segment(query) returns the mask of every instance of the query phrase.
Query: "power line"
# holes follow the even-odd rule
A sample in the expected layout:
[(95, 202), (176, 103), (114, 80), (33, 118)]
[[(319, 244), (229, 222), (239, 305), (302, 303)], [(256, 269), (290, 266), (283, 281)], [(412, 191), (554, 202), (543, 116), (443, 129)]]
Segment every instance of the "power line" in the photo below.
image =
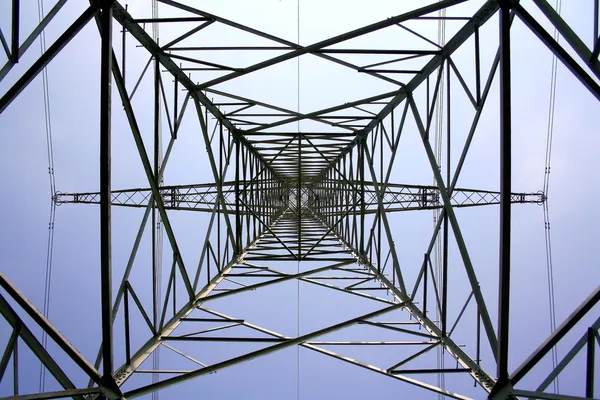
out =
[[(442, 158), (444, 123), (444, 71), (441, 65), (438, 72), (441, 76), (439, 80), (439, 88), (436, 88), (439, 92), (436, 103), (433, 107), (436, 107), (435, 126), (435, 136), (434, 145), (436, 161), (439, 169), (442, 165)], [(434, 252), (434, 262), (436, 275), (432, 278), (437, 280), (437, 287), (441, 289), (443, 284), (442, 267), (442, 241), (438, 235), (435, 243)], [(438, 26), (437, 32), (438, 36), (437, 41), (440, 47), (445, 46), (446, 9), (438, 10)], [(441, 370), (444, 368), (444, 349), (441, 345), (437, 351), (437, 368)], [(445, 388), (445, 375), (442, 373), (437, 373), (437, 385), (441, 388)], [(437, 226), (437, 221), (441, 216), (441, 210), (433, 210), (433, 226)], [(441, 316), (438, 308), (436, 306), (435, 311), (436, 318), (439, 322)], [(438, 398), (442, 399), (444, 395), (438, 394)], [(433, 184), (438, 185), (434, 178)], [(447, 157), (451, 156), (447, 153)]]
[[(153, 249), (153, 258), (155, 267), (156, 281), (154, 289), (156, 301), (154, 305), (154, 315), (157, 316), (161, 314), (162, 282), (163, 242), (162, 231), (162, 223), (160, 215), (156, 216), (156, 209), (152, 209), (152, 221), (154, 222), (152, 226), (154, 242)], [(158, 147), (155, 155), (158, 159), (155, 173), (159, 175), (160, 167), (162, 163), (162, 140), (161, 117), (161, 104), (158, 100), (157, 118), (158, 124), (157, 128), (158, 130), (157, 143), (154, 145)], [(160, 369), (160, 345), (153, 353), (153, 368), (155, 371)], [(159, 23), (152, 23), (152, 38), (158, 45), (159, 41)], [(159, 17), (158, 0), (152, 0), (152, 18), (156, 21)], [(152, 373), (152, 383), (157, 383), (160, 379), (158, 373)], [(159, 392), (155, 390), (152, 394), (152, 400), (159, 400)], [(156, 73), (159, 74), (159, 62), (156, 58)], [(163, 184), (162, 175), (158, 176), (159, 184)], [(155, 96), (160, 96), (157, 86)], [(160, 79), (159, 75), (154, 79)]]
[[(552, 144), (553, 138), (555, 109), (556, 95), (557, 69), (558, 64), (556, 55), (553, 54), (551, 68), (549, 106), (548, 115), (544, 174), (543, 191), (546, 197), (548, 195), (551, 167)], [(550, 329), (552, 333), (556, 328), (556, 319), (553, 266), (552, 255), (549, 209), (547, 199), (543, 205), (545, 240), (545, 247), (548, 293), (549, 311)], [(557, 368), (558, 358), (557, 346), (554, 346), (551, 351), (553, 368)], [(553, 383), (555, 393), (559, 394), (559, 380), (557, 376)], [(561, 0), (557, 0), (555, 6), (556, 11), (560, 16), (561, 8)], [(555, 26), (553, 34), (554, 40), (559, 42), (559, 37), (557, 28)]]
[[(42, 80), (44, 111), (44, 117), (47, 151), (47, 156), (49, 180), (51, 199), (48, 232), (44, 288), (43, 315), (47, 318), (49, 317), (51, 293), (53, 253), (54, 247), (54, 233), (56, 209), (56, 204), (53, 199), (56, 193), (56, 187), (54, 169), (54, 161), (51, 112), (49, 90), (48, 75), (47, 68), (42, 69)], [(40, 362), (39, 387), (39, 391), (43, 392), (45, 388), (45, 382), (46, 370), (43, 364)], [(46, 38), (45, 29), (40, 32), (40, 49), (42, 55), (46, 52)], [(38, 0), (38, 17), (40, 24), (45, 14), (43, 0)], [(41, 341), (42, 346), (46, 349), (48, 340), (47, 332), (43, 331)]]

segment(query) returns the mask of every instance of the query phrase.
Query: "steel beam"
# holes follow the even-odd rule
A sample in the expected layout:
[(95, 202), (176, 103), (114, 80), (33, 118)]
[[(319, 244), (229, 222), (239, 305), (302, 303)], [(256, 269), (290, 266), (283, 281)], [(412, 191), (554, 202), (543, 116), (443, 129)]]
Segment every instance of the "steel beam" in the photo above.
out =
[(498, 386), (503, 386), (508, 381), (509, 320), (510, 288), (510, 264), (511, 214), (511, 146), (511, 86), (510, 7), (508, 1), (502, 1), (500, 5), (500, 133), (500, 206), (499, 282), (498, 319), (498, 341), (496, 350)]
[[(0, 313), (13, 329), (18, 331), (19, 336), (27, 346), (31, 349), (35, 356), (43, 365), (63, 388), (67, 390), (75, 389), (74, 384), (41, 344), (36, 337), (2, 295), (0, 295)], [(15, 379), (19, 376), (18, 369), (18, 364), (16, 361), (16, 356), (17, 352), (15, 351), (18, 341), (15, 340), (13, 348), (13, 355), (15, 371), (12, 372)], [(58, 341), (57, 343), (60, 345), (65, 342)], [(99, 375), (96, 375), (98, 381), (100, 381)], [(74, 361), (77, 362), (78, 358), (74, 358)], [(19, 393), (15, 389), (15, 395)], [(10, 292), (8, 293), (14, 298)]]
[[(520, 4), (516, 3), (513, 6), (516, 11), (517, 15), (534, 34), (540, 39), (573, 74), (590, 92), (596, 99), (600, 100), (600, 87), (594, 78), (590, 76), (570, 54), (552, 38), (552, 37)], [(594, 67), (594, 72), (599, 72), (598, 67)]]
[[(357, 262), (366, 267), (387, 289), (396, 300), (401, 303), (417, 322), (426, 329), (429, 334), (438, 339), (440, 343), (457, 362), (464, 368), (468, 368), (475, 381), (486, 391), (490, 392), (496, 381), (488, 372), (484, 370), (480, 364), (473, 359), (458, 345), (449, 336), (445, 335), (439, 327), (433, 321), (423, 314), (422, 310), (414, 303), (407, 293), (399, 288), (393, 283), (383, 274), (379, 273), (377, 268), (366, 260), (357, 258)], [(355, 249), (351, 247), (341, 236), (339, 239), (352, 253), (357, 254)]]
[[(0, 273), (0, 285), (8, 294), (25, 312), (36, 324), (42, 328), (47, 334), (79, 367), (83, 371), (97, 384), (101, 384), (101, 374), (92, 366), (86, 360), (67, 340), (33, 305), (12, 283), (8, 281), (4, 274)], [(4, 314), (6, 319), (8, 314)]]
[(600, 301), (600, 286), (598, 286), (569, 316), (519, 367), (511, 374), (510, 379), (512, 385), (516, 385), (543, 357), (546, 354), (565, 336), (580, 319)]
[[(591, 70), (597, 78), (600, 78), (600, 64), (597, 58), (599, 54), (596, 54), (594, 58), (593, 48), (591, 51), (588, 47), (552, 6), (545, 0), (533, 0), (533, 1), (560, 34), (575, 51), (581, 59)], [(598, 38), (597, 14), (599, 10), (595, 10), (595, 17), (594, 22), (596, 26), (594, 30), (594, 41), (591, 46), (596, 46), (596, 42)]]
[[(472, 263), (453, 208), (451, 202), (448, 192), (436, 163), (434, 155), (416, 105), (410, 93), (408, 99), (416, 121), (434, 176), (439, 188), (444, 204), (444, 209), (448, 216), (465, 268), (472, 289), (480, 311), (482, 320), (491, 349), (497, 349), (497, 340), (489, 313), (478, 282), (474, 268)], [(496, 351), (493, 351), (494, 358), (498, 357)]]
[(403, 101), (407, 99), (407, 95), (411, 93), (425, 81), (435, 71), (444, 63), (445, 59), (455, 52), (458, 48), (474, 34), (477, 29), (489, 20), (498, 9), (498, 5), (497, 0), (488, 0), (474, 15), (465, 26), (460, 29), (456, 34), (442, 49), (439, 54), (434, 56), (421, 70), (415, 77), (399, 90), (398, 94), (394, 96), (369, 124), (358, 132), (355, 139), (338, 155), (341, 160), (352, 148), (358, 145), (358, 142), (373, 131), (379, 122), (384, 120)]
[(14, 85), (10, 87), (4, 95), (0, 99), (0, 115), (10, 104), (35, 78), (52, 60), (83, 28), (94, 16), (98, 10), (100, 2), (97, 2), (86, 9), (77, 19), (47, 50), (23, 75)]
[(193, 298), (193, 291), (189, 277), (181, 256), (174, 234), (159, 191), (158, 183), (155, 179), (152, 169), (141, 135), (132, 106), (128, 97), (124, 84), (123, 79), (116, 62), (112, 64), (112, 71), (116, 86), (119, 92), (132, 133), (148, 180), (152, 191), (152, 195), (160, 214), (164, 228), (176, 258), (180, 273), (189, 296)]
[[(586, 345), (587, 341), (587, 331), (572, 348), (567, 352), (563, 358), (558, 364), (544, 380), (537, 389), (538, 393), (544, 391), (559, 375), (564, 369), (575, 357), (582, 348)], [(594, 323), (591, 327), (597, 331), (600, 327), (600, 316)]]
[(113, 13), (115, 20), (121, 24), (148, 52), (158, 59), (162, 66), (190, 92), (195, 94), (202, 105), (218, 120), (225, 126), (234, 138), (238, 140), (266, 165), (268, 165), (261, 154), (257, 152), (243, 135), (223, 114), (196, 86), (187, 73), (180, 68), (171, 58), (168, 53), (157, 44), (122, 6), (117, 1), (113, 5)]
[(112, 1), (106, 0), (101, 4), (100, 13), (101, 57), (100, 80), (100, 223), (100, 257), (101, 295), (103, 380), (108, 379), (107, 383), (112, 380), (113, 366), (112, 297), (112, 273), (111, 264), (112, 260), (111, 245), (111, 120), (112, 52)]
[(15, 64), (19, 62), (19, 49), (20, 27), (20, 0), (12, 0), (12, 20), (11, 50), (11, 61)]
[(164, 388), (191, 379), (204, 375), (256, 358), (284, 349), (288, 347), (304, 343), (313, 338), (327, 334), (355, 324), (364, 319), (371, 319), (389, 312), (403, 307), (403, 303), (400, 303), (357, 317), (348, 320), (325, 328), (302, 335), (295, 338), (284, 340), (277, 344), (228, 360), (221, 362), (175, 377), (171, 378), (124, 393), (127, 398), (135, 398), (159, 389)]
[(596, 329), (590, 327), (587, 331), (587, 348), (586, 371), (586, 398), (594, 398), (594, 386), (595, 376), (594, 372), (595, 368), (595, 363)]

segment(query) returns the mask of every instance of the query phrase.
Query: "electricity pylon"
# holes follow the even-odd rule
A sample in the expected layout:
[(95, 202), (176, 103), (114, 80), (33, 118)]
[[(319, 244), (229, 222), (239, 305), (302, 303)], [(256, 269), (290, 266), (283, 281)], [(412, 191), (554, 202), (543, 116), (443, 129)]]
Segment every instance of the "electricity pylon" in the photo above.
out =
[[(12, 367), (15, 396), (25, 392), (18, 385), (18, 343), (23, 342), (62, 388), (57, 392), (28, 394), (22, 398), (135, 398), (291, 347), (300, 347), (397, 380), (400, 389), (408, 385), (452, 398), (470, 398), (463, 384), (453, 386), (454, 376), (468, 376), (479, 388), (479, 397), (560, 399), (573, 397), (545, 391), (580, 350), (587, 347), (586, 398), (594, 396), (594, 351), (600, 317), (562, 360), (537, 387), (521, 387), (519, 383), (600, 300), (598, 288), (515, 371), (509, 371), (510, 253), (511, 209), (515, 203), (545, 203), (544, 192), (514, 193), (511, 184), (511, 74), (511, 23), (518, 18), (596, 98), (600, 98), (599, 30), (588, 45), (545, 0), (536, 0), (527, 9), (515, 0), (482, 1), (471, 15), (456, 15), (457, 1), (439, 1), (307, 46), (303, 46), (176, 1), (162, 1), (161, 18), (141, 18), (117, 1), (96, 0), (90, 5), (0, 97), (0, 113), (87, 24), (97, 24), (100, 35), (100, 191), (56, 193), (53, 202), (100, 204), (102, 339), (96, 360), (86, 360), (4, 275), (0, 276), (0, 311), (12, 331), (0, 362), (0, 378)], [(304, 112), (218, 88), (278, 64), (310, 55), (393, 86), (393, 90), (319, 110)], [(318, 303), (327, 303), (333, 291), (379, 306), (375, 311), (359, 312), (315, 330), (294, 334), (247, 320), (244, 315), (229, 315), (210, 305), (221, 299), (242, 303), (243, 295), (290, 282), (323, 288)], [(494, 311), (478, 280), (483, 269), (473, 263), (456, 214), (457, 208), (495, 205), (500, 206), (499, 244), (498, 309)], [(495, 80), (499, 79), (500, 185), (496, 190), (456, 186)], [(113, 190), (111, 180), (111, 100), (119, 99), (147, 179), (137, 189)], [(166, 186), (163, 175), (179, 136), (191, 134), (181, 121), (191, 118), (205, 146), (210, 181)], [(124, 274), (115, 277), (111, 262), (111, 208), (142, 207), (144, 214)], [(412, 228), (392, 221), (396, 214), (438, 209), (430, 242), (419, 265), (401, 264), (398, 243)], [(402, 139), (411, 132), (418, 138), (435, 184), (398, 182), (394, 171)], [(66, 2), (60, 0), (24, 41), (19, 36), (20, 2), (13, 0), (11, 45), (1, 37), (8, 60), (0, 74), (4, 79)], [(208, 222), (192, 234), (203, 236), (199, 262), (183, 258), (172, 222), (173, 213), (205, 213)], [(150, 217), (162, 223), (170, 267), (163, 275), (155, 255), (145, 268), (133, 264)], [(394, 28), (407, 32), (417, 41), (408, 48), (343, 47), (353, 39)], [(225, 26), (270, 44), (263, 46), (197, 44), (193, 39), (213, 26)], [(153, 139), (144, 141), (139, 119), (149, 116), (133, 106), (134, 94), (144, 75), (153, 75)], [(150, 59), (135, 86), (125, 78), (127, 39), (144, 48)], [(376, 364), (347, 356), (335, 346), (349, 351), (366, 345), (394, 349), (394, 362)], [(445, 43), (435, 43), (419, 30), (420, 22), (458, 21), (459, 26)], [(75, 381), (52, 353), (39, 343), (38, 332), (42, 330), (90, 383)], [(466, 97), (468, 106), (461, 109), (463, 146), (450, 148), (454, 97)], [(242, 66), (227, 65), (205, 55), (219, 53), (257, 52), (262, 60)], [(484, 44), (495, 49), (487, 70), (481, 66), (483, 26), (498, 23), (499, 37)], [(146, 368), (146, 361), (160, 349), (176, 354), (180, 366)], [(473, 77), (462, 72), (454, 54), (468, 44), (474, 67)], [(220, 355), (222, 343), (252, 346), (213, 362), (201, 361), (205, 354)], [(179, 33), (169, 40), (154, 41), (144, 24), (158, 24)], [(533, 16), (529, 8), (541, 13), (569, 47), (559, 44)], [(149, 289), (136, 281), (133, 272), (142, 268), (152, 280), (150, 301), (143, 298)], [(368, 66), (348, 61), (347, 56), (384, 57)], [(455, 329), (473, 333), (473, 343), (460, 343)], [(161, 120), (167, 127), (167, 151), (161, 155)], [(454, 274), (464, 277), (462, 292), (452, 289)], [(353, 326), (361, 336), (352, 340), (342, 333)], [(150, 384), (131, 378), (147, 374), (156, 377)], [(450, 269), (449, 254), (455, 247), (458, 259)], [(153, 255), (161, 239), (153, 228)], [(474, 310), (475, 317), (466, 321), (465, 310)], [(440, 361), (449, 357), (456, 362), (449, 367)], [(112, 25), (123, 30), (119, 42)], [(440, 143), (447, 144), (442, 159)], [(484, 366), (481, 354), (490, 355)]]

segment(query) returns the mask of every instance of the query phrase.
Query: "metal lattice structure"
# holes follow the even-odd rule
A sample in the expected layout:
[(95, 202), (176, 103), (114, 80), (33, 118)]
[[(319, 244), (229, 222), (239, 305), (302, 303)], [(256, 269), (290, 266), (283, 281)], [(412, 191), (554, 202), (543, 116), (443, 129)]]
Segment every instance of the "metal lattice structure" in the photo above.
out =
[[(83, 203), (100, 205), (102, 340), (96, 360), (87, 360), (5, 276), (1, 275), (0, 312), (11, 333), (0, 362), (0, 380), (10, 369), (18, 377), (18, 343), (28, 347), (62, 389), (58, 391), (25, 395), (15, 382), (13, 393), (16, 398), (134, 398), (168, 388), (220, 370), (288, 348), (302, 348), (399, 381), (399, 388), (409, 385), (450, 398), (526, 398), (549, 399), (585, 398), (553, 393), (546, 390), (581, 349), (587, 348), (585, 399), (594, 397), (594, 355), (600, 319), (593, 323), (569, 353), (534, 387), (520, 384), (543, 358), (589, 313), (600, 299), (599, 287), (516, 369), (509, 368), (511, 214), (512, 207), (530, 207), (547, 202), (546, 194), (534, 188), (525, 193), (513, 191), (511, 183), (511, 69), (511, 24), (517, 20), (524, 24), (593, 95), (600, 100), (600, 37), (596, 27), (593, 42), (579, 36), (546, 0), (520, 1), (494, 0), (476, 2), (476, 11), (465, 16), (459, 0), (435, 2), (306, 46), (197, 9), (194, 2), (160, 1), (161, 17), (137, 15), (118, 1), (94, 0), (27, 70), (12, 70), (67, 2), (59, 0), (24, 40), (20, 35), (21, 2), (13, 0), (11, 35), (0, 32), (7, 59), (0, 76), (14, 81), (0, 96), (0, 114), (8, 110), (15, 99), (86, 25), (95, 24), (100, 35), (100, 183), (98, 192), (56, 192), (52, 201), (67, 208)], [(308, 57), (314, 57), (394, 87), (389, 91), (318, 110), (304, 112), (236, 93), (235, 83), (271, 67)], [(228, 298), (233, 304), (240, 295), (292, 282), (324, 289), (377, 305), (377, 309), (294, 335), (210, 307), (213, 301)], [(456, 214), (459, 208), (500, 205), (498, 301), (482, 291), (479, 279), (484, 270), (473, 263)], [(494, 190), (456, 186), (495, 81), (499, 81), (500, 185)], [(131, 163), (141, 163), (147, 180), (137, 187), (114, 191), (111, 182), (111, 123), (119, 103), (138, 152)], [(205, 147), (207, 181), (167, 184), (163, 175), (179, 137), (190, 134), (199, 135)], [(435, 222), (420, 265), (401, 264), (397, 243), (412, 230), (392, 220), (398, 213), (435, 210)], [(122, 207), (142, 208), (143, 216), (124, 274), (112, 272), (111, 210)], [(417, 135), (433, 181), (414, 183), (398, 181), (394, 172), (401, 141), (408, 131)], [(208, 219), (192, 233), (203, 236), (199, 261), (183, 258), (173, 214), (200, 212)], [(408, 47), (381, 48), (374, 40), (371, 48), (351, 46), (352, 40), (391, 29), (400, 30), (417, 40)], [(364, 346), (403, 348), (393, 363), (374, 365), (335, 351)], [(209, 343), (219, 352), (219, 343), (259, 346), (210, 363), (181, 348)], [(219, 25), (264, 44), (215, 45), (193, 38)], [(136, 254), (150, 225), (152, 259), (143, 269), (153, 280), (150, 288), (135, 282)], [(464, 145), (450, 149), (451, 119), (455, 96), (467, 100), (461, 118)], [(443, 44), (420, 32), (418, 24), (442, 21), (459, 24)], [(125, 74), (132, 40), (148, 60), (139, 77)], [(152, 110), (134, 107), (134, 96), (144, 76), (152, 80)], [(86, 379), (82, 385), (41, 342), (41, 331)], [(182, 367), (146, 366), (160, 351), (177, 353)], [(474, 63), (473, 77), (462, 71), (454, 55), (461, 48)], [(460, 374), (475, 382), (478, 392), (463, 393), (463, 386), (452, 387), (452, 380)], [(351, 327), (373, 328), (364, 337), (334, 336)], [(495, 41), (480, 39), (480, 30), (493, 24), (500, 31)], [(447, 294), (458, 264), (466, 285)], [(151, 31), (157, 24), (176, 35), (159, 43)], [(482, 47), (495, 49), (487, 70), (480, 65)], [(477, 334), (473, 343), (461, 343), (454, 329)], [(427, 357), (437, 352), (456, 361), (449, 367)], [(152, 118), (152, 134), (144, 136), (140, 121)], [(469, 306), (476, 316), (467, 322), (461, 319)], [(152, 383), (133, 380), (133, 376), (152, 375)], [(589, 7), (598, 26), (598, 1)], [(455, 252), (456, 264), (449, 272), (449, 252)], [(545, 25), (556, 29), (562, 41), (554, 39)], [(243, 65), (247, 53), (257, 54), (256, 60)], [(443, 160), (437, 141), (448, 143)], [(358, 62), (359, 57), (374, 57), (370, 64)], [(544, 15), (544, 27), (531, 13)], [(232, 62), (218, 62), (221, 53)], [(171, 265), (162, 273), (163, 260)]]

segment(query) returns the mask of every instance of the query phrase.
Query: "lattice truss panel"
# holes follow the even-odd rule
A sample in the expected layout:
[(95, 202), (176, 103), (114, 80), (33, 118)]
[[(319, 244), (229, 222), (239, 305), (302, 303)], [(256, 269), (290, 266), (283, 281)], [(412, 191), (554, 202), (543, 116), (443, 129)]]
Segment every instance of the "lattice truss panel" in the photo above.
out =
[[(541, 210), (551, 196), (538, 186), (544, 172), (537, 155), (544, 147), (546, 108), (548, 68), (554, 55), (570, 88), (569, 103), (587, 102), (596, 115), (600, 89), (598, 1), (580, 2), (576, 16), (561, 13), (545, 0), (520, 1), (324, 2), (248, 2), (152, 1), (45, 1), (39, 13), (29, 2), (14, 0), (0, 5), (0, 121), (6, 170), (24, 179), (16, 187), (34, 186), (21, 164), (43, 153), (45, 143), (22, 131), (41, 131), (39, 84), (44, 67), (50, 80), (56, 159), (56, 190), (2, 188), (23, 215), (37, 215), (28, 199), (51, 199), (58, 220), (51, 308), (42, 307), (40, 255), (46, 249), (35, 233), (7, 235), (6, 244), (23, 238), (23, 259), (16, 262), (8, 245), (3, 253), (0, 298), (0, 395), (25, 399), (70, 397), (120, 399), (161, 394), (169, 398), (485, 398), (594, 398), (595, 349), (600, 342), (598, 267), (578, 262), (568, 266), (574, 280), (558, 281), (569, 299), (560, 304), (558, 328), (547, 329), (545, 253), (540, 241)], [(589, 208), (599, 193), (590, 179), (568, 198)], [(596, 167), (583, 155), (562, 162), (588, 172)], [(574, 112), (572, 137), (583, 123)], [(17, 221), (7, 206), (2, 208), (7, 221)], [(581, 224), (599, 222), (594, 214)]]

